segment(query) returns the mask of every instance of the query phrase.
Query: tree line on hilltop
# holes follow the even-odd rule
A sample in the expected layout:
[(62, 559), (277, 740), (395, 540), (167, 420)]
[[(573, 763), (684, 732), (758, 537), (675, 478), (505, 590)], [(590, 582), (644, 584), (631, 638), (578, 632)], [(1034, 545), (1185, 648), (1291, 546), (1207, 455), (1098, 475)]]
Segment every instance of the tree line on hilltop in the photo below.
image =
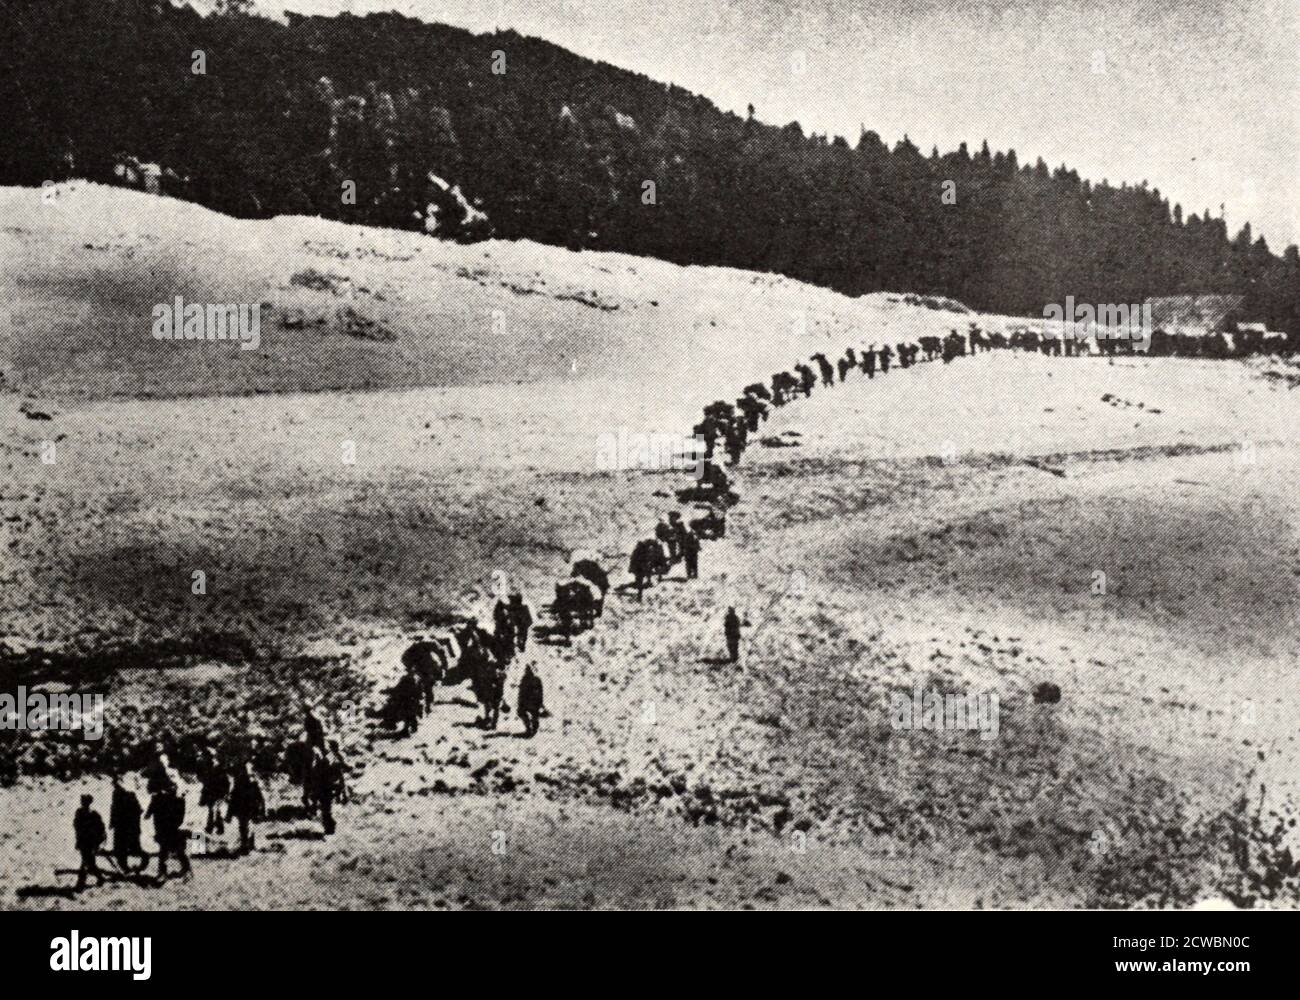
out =
[(483, 235), (653, 256), (677, 262), (777, 272), (853, 295), (884, 290), (949, 296), (984, 311), (1033, 315), (1058, 302), (1135, 303), (1151, 296), (1196, 293), (1243, 294), (1245, 314), (1300, 338), (1300, 258), (1293, 244), (1279, 257), (1245, 225), (1234, 236), (1208, 211), (1188, 214), (1149, 185), (1093, 183), (1064, 166), (1021, 163), (1014, 151), (922, 151), (905, 137), (891, 148), (865, 128), (856, 141), (805, 132), (796, 121), (781, 128), (720, 110), (705, 98), (510, 31), (481, 35), (388, 13), (327, 18), (286, 14), (287, 24), (252, 15), (239, 0), (206, 17), (163, 0), (21, 0), (1, 45), (0, 101), (11, 120), (10, 140), (0, 148), (0, 183), (35, 185), (72, 176), (111, 181), (125, 157), (165, 167), (163, 190), (241, 218), (300, 213), (468, 239)]

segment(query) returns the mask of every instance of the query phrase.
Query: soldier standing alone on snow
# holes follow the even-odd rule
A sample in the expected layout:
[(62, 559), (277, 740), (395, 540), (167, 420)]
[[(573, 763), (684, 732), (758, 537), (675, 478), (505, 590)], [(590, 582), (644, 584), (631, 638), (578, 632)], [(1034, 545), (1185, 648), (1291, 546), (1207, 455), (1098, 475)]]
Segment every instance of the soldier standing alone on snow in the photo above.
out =
[(682, 537), (681, 543), (687, 579), (696, 579), (698, 575), (698, 560), (701, 546), (699, 537), (693, 528), (687, 528)]
[(540, 718), (544, 705), (544, 695), (542, 679), (534, 672), (531, 664), (526, 667), (520, 682), (518, 698), (518, 712), (523, 723), (525, 736), (530, 739), (539, 731)]
[(736, 664), (739, 660), (739, 647), (742, 622), (734, 607), (729, 605), (724, 621), (724, 632), (727, 646), (729, 662)]

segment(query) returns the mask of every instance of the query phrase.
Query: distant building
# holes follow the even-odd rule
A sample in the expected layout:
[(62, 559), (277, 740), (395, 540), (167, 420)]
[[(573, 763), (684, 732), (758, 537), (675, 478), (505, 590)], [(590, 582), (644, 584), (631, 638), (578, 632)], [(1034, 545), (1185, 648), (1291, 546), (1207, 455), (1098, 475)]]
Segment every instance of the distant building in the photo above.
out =
[(1237, 357), (1263, 353), (1274, 354), (1285, 352), (1289, 340), (1285, 334), (1268, 330), (1266, 324), (1255, 319), (1248, 319), (1243, 308), (1244, 296), (1209, 294), (1151, 298), (1145, 303), (1150, 309), (1149, 329), (1151, 352), (1157, 355), (1175, 355), (1193, 357)]
[(1158, 297), (1147, 299), (1144, 305), (1150, 307), (1152, 329), (1173, 336), (1205, 337), (1234, 331), (1242, 319), (1241, 310), (1243, 296), (1206, 294)]
[(1238, 322), (1235, 339), (1239, 345), (1248, 347), (1252, 345), (1258, 350), (1268, 353), (1279, 353), (1284, 350), (1289, 338), (1285, 332), (1268, 330), (1266, 322)]
[(118, 158), (114, 166), (114, 174), (124, 185), (142, 190), (151, 194), (161, 194), (163, 170), (157, 163), (142, 163), (134, 157), (124, 156)]

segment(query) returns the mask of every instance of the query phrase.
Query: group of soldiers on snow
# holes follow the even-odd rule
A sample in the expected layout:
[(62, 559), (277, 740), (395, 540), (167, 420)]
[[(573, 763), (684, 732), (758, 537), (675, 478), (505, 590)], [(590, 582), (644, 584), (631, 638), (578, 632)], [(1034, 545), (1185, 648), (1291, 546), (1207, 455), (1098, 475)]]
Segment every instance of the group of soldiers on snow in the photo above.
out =
[[(158, 864), (157, 882), (167, 879), (169, 861), (176, 861), (181, 877), (190, 873), (189, 842), (193, 834), (185, 827), (189, 784), (159, 743), (146, 767), (112, 774), (108, 824), (94, 807), (93, 795), (83, 794), (73, 821), (75, 847), (80, 857), (77, 890), (84, 888), (89, 877), (101, 885), (107, 877), (97, 860), (107, 852), (122, 877), (143, 877), (150, 859), (141, 841), (143, 820), (151, 820)], [(227, 823), (234, 823), (238, 839), (233, 854), (245, 855), (257, 847), (252, 826), (266, 818), (266, 802), (260, 779), (248, 757), (225, 760), (214, 750), (205, 746), (198, 751), (191, 770), (199, 786), (198, 806), (204, 811), (204, 836), (224, 841)], [(334, 833), (333, 803), (348, 801), (346, 767), (337, 740), (327, 740), (323, 725), (310, 709), (305, 710), (302, 734), (286, 749), (282, 765), (292, 783), (301, 786), (303, 813), (309, 817), (319, 812), (324, 834)], [(140, 804), (140, 788), (148, 800), (147, 808)], [(105, 850), (111, 833), (111, 850)]]
[[(811, 394), (820, 382), (824, 388), (845, 382), (852, 372), (887, 375), (896, 358), (900, 368), (913, 367), (919, 360), (948, 362), (963, 355), (1003, 348), (1055, 355), (1083, 353), (1082, 345), (1029, 330), (985, 333), (973, 321), (965, 337), (953, 329), (946, 337), (922, 336), (916, 341), (848, 349), (834, 362), (821, 352), (764, 382), (749, 384), (735, 402), (716, 401), (708, 405), (694, 431), (702, 451), (694, 485), (678, 491), (679, 501), (696, 503), (701, 516), (686, 522), (677, 510), (660, 517), (652, 535), (634, 544), (628, 566), (638, 598), (681, 561), (687, 579), (697, 579), (702, 541), (725, 535), (727, 509), (738, 501), (727, 473), (714, 458), (720, 445), (731, 466), (738, 466), (751, 438), (774, 409)], [(517, 589), (494, 605), (490, 632), (471, 617), (410, 645), (401, 656), (403, 673), (390, 692), (383, 715), (399, 735), (411, 735), (435, 703), (435, 687), (469, 682), (483, 713), (477, 724), (495, 730), (503, 709), (509, 665), (527, 650), (534, 612)], [(140, 838), (143, 820), (152, 820), (159, 880), (166, 878), (169, 859), (176, 861), (183, 876), (190, 871), (187, 843), (185, 782), (159, 744), (149, 765), (139, 772), (113, 774), (108, 825), (84, 794), (72, 822), (79, 856), (78, 890), (91, 878), (103, 883), (106, 874), (97, 866), (111, 832), (111, 857), (122, 875), (141, 875), (149, 863)], [(249, 759), (221, 762), (213, 750), (200, 751), (194, 772), (200, 785), (199, 805), (206, 810), (205, 835), (223, 837), (226, 822), (237, 823), (239, 855), (255, 849), (252, 826), (266, 817), (266, 803), (259, 779)], [(347, 801), (346, 767), (336, 740), (326, 740), (323, 725), (308, 708), (300, 735), (286, 750), (283, 769), (301, 790), (302, 809), (309, 818), (319, 812), (324, 834), (334, 833), (333, 804)], [(567, 579), (557, 582), (551, 609), (562, 641), (596, 623), (611, 585), (607, 572), (592, 558), (575, 557)], [(518, 687), (517, 710), (526, 738), (536, 735), (545, 712), (543, 682), (531, 662), (525, 665)], [(729, 662), (739, 660), (742, 618), (729, 606), (722, 624)], [(1165, 337), (1153, 354), (1213, 354), (1211, 350)], [(140, 780), (148, 800), (147, 809), (136, 795)], [(1102, 344), (1104, 353), (1114, 353), (1114, 344)]]
[(704, 499), (724, 507), (736, 501), (735, 495), (729, 492), (729, 480), (714, 460), (720, 444), (732, 466), (738, 465), (751, 437), (772, 411), (800, 397), (810, 397), (819, 382), (825, 388), (847, 381), (849, 374), (858, 370), (873, 379), (877, 371), (887, 375), (896, 356), (900, 368), (912, 367), (924, 351), (927, 360), (941, 359), (946, 362), (970, 352), (993, 346), (993, 337), (1006, 341), (1000, 334), (985, 336), (973, 323), (967, 338), (953, 330), (946, 338), (923, 337), (916, 343), (902, 342), (877, 348), (875, 344), (859, 349), (850, 347), (833, 363), (823, 351), (812, 355), (808, 363), (801, 362), (772, 376), (770, 383), (756, 382), (745, 387), (734, 403), (715, 401), (704, 407), (703, 418), (694, 428), (695, 437), (702, 447), (700, 483), (698, 488), (679, 493), (679, 497)]
[[(525, 653), (534, 622), (533, 611), (517, 589), (495, 604), (492, 616), (493, 630), (489, 632), (472, 617), (454, 624), (445, 631), (417, 640), (404, 651), (401, 658), (404, 671), (391, 691), (383, 715), (401, 736), (413, 735), (421, 718), (433, 708), (437, 685), (456, 685), (467, 680), (483, 712), (478, 724), (487, 729), (496, 729), (504, 702), (507, 670), (517, 654)], [(526, 669), (518, 707), (525, 734), (531, 736), (542, 711), (541, 682), (530, 664)]]
[[(678, 510), (660, 517), (652, 536), (635, 543), (628, 566), (638, 598), (680, 562), (688, 579), (697, 579), (702, 541), (725, 535), (727, 508), (739, 501), (727, 474), (714, 457), (720, 444), (732, 466), (738, 465), (752, 436), (774, 409), (811, 394), (818, 383), (827, 388), (858, 370), (870, 378), (888, 373), (895, 358), (903, 369), (915, 364), (922, 352), (930, 362), (1004, 346), (1046, 351), (1045, 339), (1018, 334), (1010, 342), (1001, 334), (982, 334), (973, 323), (968, 336), (921, 337), (917, 343), (849, 348), (834, 362), (821, 352), (764, 382), (751, 383), (734, 403), (717, 401), (708, 405), (694, 431), (703, 449), (695, 485), (678, 491), (680, 501), (697, 503), (701, 515), (686, 523)], [(390, 692), (382, 715), (399, 736), (411, 735), (434, 705), (436, 686), (468, 682), (483, 713), (477, 724), (495, 730), (504, 708), (508, 668), (517, 656), (526, 652), (535, 621), (532, 609), (517, 589), (494, 604), (490, 632), (471, 616), (410, 645), (401, 656), (403, 672)], [(81, 858), (78, 889), (90, 878), (105, 880), (97, 862), (111, 831), (113, 860), (123, 875), (140, 875), (149, 861), (140, 841), (142, 820), (153, 820), (160, 880), (166, 877), (168, 860), (176, 860), (183, 876), (191, 870), (187, 847), (185, 783), (160, 746), (152, 763), (141, 772), (149, 807), (142, 808), (131, 775), (113, 775), (108, 826), (85, 794), (74, 818), (75, 845)], [(224, 836), (226, 822), (237, 823), (239, 855), (256, 848), (251, 826), (266, 817), (266, 803), (259, 779), (248, 759), (223, 765), (212, 750), (203, 750), (195, 767), (208, 836)], [(308, 817), (319, 813), (324, 834), (335, 832), (334, 804), (347, 801), (346, 767), (336, 740), (327, 740), (320, 720), (307, 709), (300, 734), (285, 752), (284, 770), (301, 791), (302, 809)], [(567, 579), (557, 582), (551, 609), (562, 640), (591, 627), (602, 614), (610, 576), (593, 558), (575, 557)], [(536, 735), (545, 712), (543, 683), (532, 662), (525, 665), (518, 687), (516, 707), (525, 738)], [(729, 606), (722, 624), (729, 662), (739, 660), (742, 618)]]

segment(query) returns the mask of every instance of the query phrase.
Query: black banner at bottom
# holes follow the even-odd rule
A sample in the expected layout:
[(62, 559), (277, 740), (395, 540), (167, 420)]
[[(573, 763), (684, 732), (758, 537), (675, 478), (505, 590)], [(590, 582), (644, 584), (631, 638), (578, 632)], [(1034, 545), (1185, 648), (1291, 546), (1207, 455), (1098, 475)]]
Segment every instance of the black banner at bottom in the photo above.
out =
[(560, 912), (538, 916), (473, 913), (180, 912), (136, 913), (14, 912), (0, 915), (0, 952), (16, 982), (44, 986), (64, 980), (93, 988), (110, 981), (125, 986), (216, 984), (340, 990), (427, 975), (431, 965), (482, 973), (498, 989), (511, 987), (512, 980), (622, 982), (631, 972), (655, 976), (688, 968), (697, 987), (714, 978), (730, 990), (750, 980), (770, 990), (786, 981), (806, 987), (810, 972), (855, 969), (854, 978), (919, 977), (928, 985), (968, 985), (996, 969), (996, 983), (1177, 985), (1180, 990), (1196, 980), (1220, 988), (1274, 980), (1290, 967), (1297, 924), (1292, 913), (876, 912), (850, 914), (673, 914)]

